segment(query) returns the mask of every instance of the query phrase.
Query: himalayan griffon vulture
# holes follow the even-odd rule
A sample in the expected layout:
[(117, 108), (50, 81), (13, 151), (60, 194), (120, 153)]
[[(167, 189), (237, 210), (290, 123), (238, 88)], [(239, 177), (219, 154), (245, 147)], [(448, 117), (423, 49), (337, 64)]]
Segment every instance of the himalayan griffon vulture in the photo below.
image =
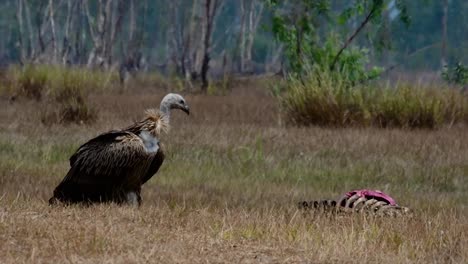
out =
[(189, 108), (183, 97), (177, 94), (170, 93), (161, 100), (160, 109), (146, 110), (146, 118), (122, 130), (115, 130), (104, 133), (90, 140), (81, 146), (70, 158), (70, 170), (62, 181), (55, 189), (48, 203), (53, 204), (60, 202), (67, 204), (76, 203), (87, 203), (114, 202), (119, 204), (126, 203), (133, 205), (141, 205), (141, 186), (145, 183), (158, 171), (164, 160), (164, 153), (159, 138), (162, 131), (167, 132), (169, 128), (170, 110), (179, 109), (189, 114)]

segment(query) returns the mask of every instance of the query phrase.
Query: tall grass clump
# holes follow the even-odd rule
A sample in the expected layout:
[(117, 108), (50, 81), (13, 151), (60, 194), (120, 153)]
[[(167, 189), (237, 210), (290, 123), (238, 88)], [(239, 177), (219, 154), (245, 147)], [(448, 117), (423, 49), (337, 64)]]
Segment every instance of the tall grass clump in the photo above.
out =
[(22, 68), (18, 67), (9, 68), (8, 75), (12, 77), (10, 82), (11, 88), (16, 97), (25, 97), (29, 99), (41, 100), (45, 91), (47, 87), (48, 77), (48, 73), (46, 67), (40, 67), (26, 66)]
[(467, 120), (468, 114), (468, 98), (462, 94), (459, 90), (447, 87), (436, 87), (430, 86), (412, 85), (408, 83), (402, 83), (393, 88), (391, 87), (376, 88), (375, 98), (368, 104), (372, 106), (372, 123), (381, 127), (399, 127), (422, 128), (436, 128), (446, 124), (450, 125)]
[(416, 85), (401, 83), (394, 86), (385, 86), (374, 84), (354, 84), (334, 73), (317, 70), (312, 70), (302, 77), (289, 77), (283, 92), (278, 95), (285, 119), (290, 124), (304, 126), (312, 125), (341, 127), (346, 126), (367, 126), (390, 127), (423, 128), (436, 128), (446, 124), (450, 125), (468, 119), (468, 98), (459, 91), (451, 88)]
[(27, 65), (23, 67), (13, 67), (8, 70), (8, 76), (10, 76), (10, 90), (14, 97), (23, 97), (39, 101), (45, 105), (42, 110), (41, 117), (42, 121), (47, 124), (56, 123), (88, 123), (94, 121), (96, 117), (96, 112), (87, 102), (87, 98), (90, 92), (100, 92), (108, 89), (114, 76), (108, 73), (80, 68), (65, 68), (56, 66), (38, 65)]

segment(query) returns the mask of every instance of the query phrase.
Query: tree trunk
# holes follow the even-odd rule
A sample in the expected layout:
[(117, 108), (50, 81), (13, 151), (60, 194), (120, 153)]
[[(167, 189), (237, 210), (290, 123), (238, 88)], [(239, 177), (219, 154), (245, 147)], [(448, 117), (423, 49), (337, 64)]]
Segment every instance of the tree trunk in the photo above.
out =
[(181, 67), (185, 76), (187, 81), (189, 82), (194, 79), (197, 79), (199, 74), (199, 69), (197, 59), (201, 45), (200, 43), (202, 39), (203, 31), (201, 35), (199, 31), (201, 26), (200, 23), (201, 18), (200, 11), (200, 0), (194, 0), (192, 6), (191, 16), (189, 22), (189, 24), (186, 28), (189, 30), (185, 30), (182, 24), (180, 29), (181, 33), (179, 34), (183, 36), (183, 48), (181, 58)]
[(447, 24), (448, 8), (449, 2), (448, 0), (444, 0), (443, 3), (443, 7), (442, 26), (442, 35), (441, 54), (441, 66), (442, 68), (446, 66), (447, 64)]
[(179, 59), (179, 55), (185, 54), (183, 50), (182, 51), (178, 50), (178, 46), (179, 42), (178, 40), (177, 25), (178, 21), (177, 18), (178, 2), (174, 0), (169, 2), (169, 13), (170, 23), (168, 23), (167, 34), (167, 40), (166, 44), (167, 50), (166, 54), (170, 56), (165, 60), (169, 62), (171, 67), (171, 71), (175, 70), (175, 71), (180, 74), (180, 67), (184, 67), (178, 63), (183, 63)]
[(52, 59), (52, 63), (56, 63), (57, 61), (57, 41), (55, 25), (54, 12), (53, 0), (49, 0), (49, 17), (51, 29), (51, 33), (52, 40), (51, 38), (52, 48), (52, 53), (53, 51)]
[(32, 25), (31, 20), (31, 14), (29, 6), (27, 2), (27, 0), (23, 0), (24, 7), (25, 11), (27, 27), (28, 28), (29, 44), (29, 49), (28, 53), (30, 58), (33, 57), (35, 57), (36, 51), (35, 52), (34, 34)]
[(85, 25), (86, 18), (85, 5), (85, 0), (81, 1), (78, 1), (77, 6), (77, 10), (75, 19), (77, 19), (75, 33), (75, 39), (74, 48), (75, 50), (74, 59), (78, 64), (82, 65), (86, 62), (85, 41), (86, 32)]
[(44, 12), (44, 13), (43, 17), (39, 16), (37, 27), (38, 33), (39, 51), (37, 57), (38, 57), (43, 54), (46, 50), (46, 44), (44, 40), (45, 36), (45, 27), (47, 23), (49, 13), (48, 10), (48, 6), (44, 8), (43, 2), (41, 1), (39, 12), (40, 14), (43, 10)]
[[(256, 31), (258, 27), (263, 11), (263, 3), (256, 1), (258, 0), (252, 0), (249, 15), (249, 22), (246, 46), (245, 51), (245, 56), (244, 63), (246, 63), (244, 70), (250, 73), (254, 72), (253, 71), (252, 62), (252, 52)], [(258, 11), (256, 6), (257, 2), (259, 3)]]
[(115, 44), (115, 40), (118, 34), (121, 30), (121, 22), (124, 15), (126, 1), (122, 0), (118, 0), (116, 8), (114, 0), (98, 0), (98, 10), (96, 26), (93, 26), (93, 19), (89, 11), (89, 8), (87, 0), (84, 1), (89, 28), (93, 41), (93, 48), (88, 58), (88, 67), (92, 67), (96, 66), (104, 68), (108, 68), (112, 63), (113, 48)]
[(23, 36), (24, 36), (23, 17), (22, 15), (23, 11), (23, 2), (22, 0), (18, 0), (17, 3), (16, 17), (18, 25), (19, 33), (18, 42), (18, 46), (20, 53), (20, 59), (21, 63), (25, 63), (26, 55)]
[[(197, 1), (201, 6), (197, 5), (194, 11), (193, 22), (191, 25), (190, 33), (192, 41), (192, 57), (191, 61), (192, 65), (192, 75), (196, 78), (201, 75), (201, 70), (204, 58), (204, 42), (207, 35), (206, 16), (206, 2), (207, 1), (203, 0), (203, 2)], [(201, 32), (199, 31), (201, 28)]]
[(130, 0), (129, 15), (129, 33), (128, 40), (131, 44), (134, 40), (134, 37), (136, 25), (135, 12), (135, 2), (134, 0)]
[(241, 0), (240, 2), (241, 18), (241, 25), (239, 35), (239, 45), (240, 65), (240, 71), (243, 72), (245, 71), (245, 42), (246, 42), (245, 38), (246, 32), (245, 34), (246, 28), (246, 20), (247, 14), (245, 6), (245, 0)]
[(105, 43), (106, 26), (109, 13), (107, 13), (108, 8), (107, 7), (112, 0), (107, 0), (106, 8), (104, 5), (103, 0), (98, 0), (98, 10), (96, 26), (94, 26), (93, 18), (90, 13), (89, 8), (88, 1), (84, 0), (89, 29), (93, 42), (93, 48), (89, 55), (87, 64), (88, 68), (96, 66), (105, 66), (104, 56), (105, 52)]
[[(381, 37), (380, 35), (381, 39), (384, 43), (390, 43), (392, 42), (391, 29), (391, 20), (389, 15), (390, 11), (389, 9), (385, 9), (383, 12), (382, 16), (383, 22), (383, 31)], [(391, 65), (390, 46), (385, 46), (382, 52), (382, 59), (383, 63), (387, 68), (390, 64)]]
[(69, 62), (69, 55), (71, 51), (70, 38), (70, 33), (72, 24), (73, 14), (74, 9), (77, 2), (67, 1), (67, 15), (65, 25), (65, 29), (63, 38), (62, 51), (62, 64), (66, 66)]
[(204, 24), (203, 47), (203, 59), (200, 74), (201, 72), (202, 86), (201, 85), (202, 92), (206, 93), (208, 86), (208, 81), (207, 76), (209, 68), (210, 57), (211, 47), (211, 41), (215, 18), (218, 10), (220, 6), (220, 0), (205, 0), (205, 9)]
[(112, 15), (110, 19), (108, 19), (108, 23), (107, 27), (111, 29), (107, 30), (111, 34), (108, 34), (106, 40), (105, 59), (109, 67), (113, 62), (113, 52), (116, 40), (116, 38), (121, 31), (123, 16), (124, 18), (126, 8), (125, 4), (126, 0), (118, 0), (116, 9), (113, 4), (108, 2), (107, 12)]

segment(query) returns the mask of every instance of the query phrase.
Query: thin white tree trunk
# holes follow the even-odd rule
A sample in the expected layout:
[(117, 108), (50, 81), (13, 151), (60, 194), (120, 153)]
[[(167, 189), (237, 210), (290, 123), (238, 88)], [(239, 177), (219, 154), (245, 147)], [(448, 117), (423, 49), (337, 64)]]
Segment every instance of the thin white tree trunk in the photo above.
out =
[(71, 2), (73, 1), (67, 1), (67, 15), (65, 24), (65, 28), (63, 40), (62, 49), (62, 64), (65, 65), (67, 64), (70, 51), (70, 33), (72, 22), (73, 15), (72, 10), (73, 12), (74, 3)]
[(52, 62), (55, 63), (56, 63), (57, 59), (57, 41), (55, 25), (54, 13), (53, 0), (49, 0), (49, 9), (50, 15), (49, 15), (51, 30), (52, 34), (51, 35), (52, 39), (51, 40), (53, 52)]
[(17, 3), (17, 9), (16, 16), (18, 24), (19, 33), (18, 44), (19, 42), (20, 58), (21, 62), (24, 63), (26, 58), (26, 55), (24, 41), (23, 37), (24, 37), (23, 17), (23, 2), (22, 0), (18, 0)]
[(201, 47), (200, 43), (202, 38), (199, 31), (201, 26), (200, 23), (201, 16), (200, 15), (200, 10), (201, 8), (199, 0), (194, 0), (192, 6), (191, 16), (189, 21), (188, 30), (181, 29), (184, 40), (183, 41), (183, 53), (181, 57), (181, 62), (184, 73), (187, 80), (188, 81), (194, 77), (199, 74), (199, 69), (197, 61), (197, 55)]
[(31, 14), (28, 2), (26, 1), (28, 0), (23, 0), (24, 10), (25, 8), (26, 21), (28, 30), (29, 42), (30, 51), (29, 53), (29, 57), (35, 57), (36, 52), (35, 49), (34, 37), (34, 33), (31, 21)]
[(74, 47), (75, 55), (74, 57), (80, 65), (84, 64), (86, 60), (85, 47), (86, 35), (86, 30), (83, 24), (84, 20), (87, 16), (86, 15), (85, 0), (81, 1), (78, 1), (77, 3), (75, 20), (76, 20), (75, 38), (75, 42), (73, 46)]
[(240, 71), (243, 72), (245, 71), (245, 49), (246, 37), (245, 39), (246, 31), (246, 22), (247, 12), (245, 8), (245, 0), (241, 0), (240, 2), (241, 18), (241, 26), (239, 34), (239, 44), (240, 64)]
[(134, 0), (130, 0), (129, 15), (129, 33), (128, 40), (129, 42), (133, 41), (134, 37), (135, 28), (136, 28), (135, 9), (135, 4)]
[(175, 72), (184, 74), (186, 72), (178, 72), (184, 69), (184, 56), (186, 53), (186, 49), (185, 45), (181, 51), (179, 44), (178, 19), (178, 14), (179, 6), (180, 2), (175, 0), (169, 2), (169, 21), (167, 31), (166, 53), (168, 56), (165, 60), (168, 64), (171, 75), (175, 70)]
[[(249, 19), (246, 45), (245, 52), (245, 56), (244, 63), (248, 64), (243, 66), (248, 67), (244, 70), (250, 71), (249, 72), (253, 71), (252, 58), (252, 51), (255, 37), (258, 26), (262, 16), (264, 4), (256, 0), (252, 0), (249, 15)], [(258, 11), (256, 6), (258, 3)]]
[(113, 0), (98, 0), (98, 12), (96, 21), (96, 27), (93, 26), (94, 22), (89, 10), (88, 0), (82, 0), (84, 1), (86, 13), (88, 21), (89, 28), (93, 41), (93, 48), (89, 55), (88, 60), (87, 67), (100, 66), (106, 66), (106, 57), (105, 59), (106, 51), (106, 34), (110, 34), (105, 30), (109, 29), (107, 27), (108, 21), (110, 14), (110, 5)]
[(441, 67), (443, 67), (447, 65), (447, 25), (448, 9), (449, 1), (447, 0), (443, 0), (443, 7), (442, 26), (442, 36), (441, 55)]
[(38, 33), (38, 37), (39, 51), (36, 57), (36, 59), (40, 59), (38, 57), (42, 55), (46, 50), (46, 43), (44, 42), (46, 30), (50, 13), (49, 10), (48, 3), (47, 6), (44, 10), (42, 10), (42, 5), (39, 11), (44, 11), (43, 17), (39, 20), (37, 24), (36, 23)]
[(192, 41), (192, 68), (192, 72), (196, 72), (198, 76), (201, 74), (201, 70), (203, 61), (203, 56), (204, 40), (207, 34), (206, 29), (205, 23), (206, 15), (205, 10), (206, 1), (194, 1), (200, 5), (194, 6), (194, 14), (193, 18), (194, 18), (193, 22), (191, 26), (190, 33)]

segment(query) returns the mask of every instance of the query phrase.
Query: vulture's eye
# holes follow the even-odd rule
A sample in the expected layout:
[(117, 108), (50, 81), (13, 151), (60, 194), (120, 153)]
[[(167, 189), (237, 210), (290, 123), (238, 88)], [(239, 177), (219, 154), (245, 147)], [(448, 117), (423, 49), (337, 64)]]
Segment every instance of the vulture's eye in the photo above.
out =
[(184, 104), (184, 101), (182, 100), (179, 101), (180, 104)]

